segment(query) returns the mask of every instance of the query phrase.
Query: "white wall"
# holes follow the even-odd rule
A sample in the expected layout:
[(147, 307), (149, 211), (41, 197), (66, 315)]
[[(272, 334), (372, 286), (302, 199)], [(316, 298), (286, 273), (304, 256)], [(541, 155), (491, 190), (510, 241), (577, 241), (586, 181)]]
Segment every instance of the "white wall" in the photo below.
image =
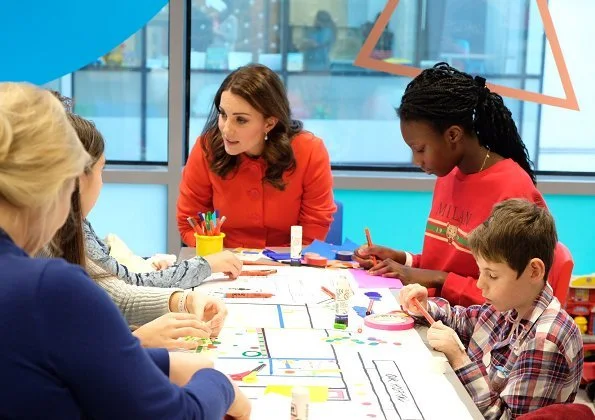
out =
[[(595, 86), (593, 65), (595, 64), (595, 56), (592, 43), (595, 38), (595, 27), (592, 20), (595, 15), (595, 0), (549, 0), (549, 8), (562, 50), (578, 100), (580, 112), (543, 105), (542, 112), (540, 147), (542, 148), (540, 158), (540, 170), (558, 169), (563, 161), (564, 170), (595, 171), (595, 124), (593, 120), (595, 116)], [(546, 51), (544, 93), (553, 94), (560, 94), (559, 83), (559, 75), (549, 47)], [(565, 151), (559, 149), (568, 149), (568, 155), (563, 157), (558, 153)], [(558, 155), (554, 156), (550, 153), (555, 151)]]

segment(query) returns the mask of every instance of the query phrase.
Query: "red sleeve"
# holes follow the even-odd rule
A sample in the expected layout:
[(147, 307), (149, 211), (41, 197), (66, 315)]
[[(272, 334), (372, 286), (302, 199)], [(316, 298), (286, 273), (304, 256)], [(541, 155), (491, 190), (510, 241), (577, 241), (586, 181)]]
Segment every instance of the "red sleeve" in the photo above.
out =
[(303, 193), (301, 207), (298, 222), (303, 228), (303, 243), (307, 245), (311, 243), (314, 239), (325, 240), (331, 225), (336, 208), (333, 195), (333, 182), (329, 155), (321, 139), (314, 139), (303, 181)]
[(201, 139), (199, 138), (194, 145), (182, 174), (182, 179), (180, 185), (180, 191), (177, 203), (177, 216), (178, 228), (184, 243), (189, 246), (195, 246), (195, 240), (192, 229), (188, 223), (187, 217), (191, 216), (196, 217), (197, 212), (204, 212), (212, 210), (213, 190), (209, 175), (210, 172), (206, 158), (200, 144)]
[(422, 254), (412, 254), (412, 267), (415, 268), (419, 268)]
[(508, 199), (517, 198), (522, 198), (528, 201), (536, 204), (541, 207), (548, 208), (543, 197), (537, 188), (531, 183), (524, 188), (522, 188), (514, 193), (508, 193), (499, 198), (498, 202), (504, 201)]
[(452, 305), (460, 305), (466, 307), (477, 304), (481, 304), (485, 303), (485, 299), (482, 295), (481, 291), (477, 286), (477, 279), (470, 277), (461, 276), (452, 272), (447, 275), (445, 282), (442, 287), (440, 296), (448, 301)]

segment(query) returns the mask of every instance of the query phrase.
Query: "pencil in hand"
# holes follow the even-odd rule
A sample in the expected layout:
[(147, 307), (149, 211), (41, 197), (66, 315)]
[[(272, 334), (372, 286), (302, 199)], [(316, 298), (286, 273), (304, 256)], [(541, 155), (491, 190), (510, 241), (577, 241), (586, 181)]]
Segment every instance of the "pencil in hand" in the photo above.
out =
[(424, 317), (428, 322), (431, 325), (435, 323), (435, 321), (428, 311), (424, 308), (416, 297), (413, 297), (411, 300), (414, 305), (418, 310)]
[[(368, 248), (371, 248), (373, 245), (370, 233), (369, 228), (366, 227), (364, 230), (365, 232)], [(375, 255), (370, 255), (370, 258), (374, 266), (377, 264), (377, 260)]]
[[(426, 309), (424, 308), (416, 297), (413, 297), (411, 300), (412, 302), (421, 313), (428, 322), (431, 325), (435, 323), (436, 322)], [(456, 331), (453, 330), (455, 340), (457, 343), (461, 351), (466, 352), (466, 350)]]

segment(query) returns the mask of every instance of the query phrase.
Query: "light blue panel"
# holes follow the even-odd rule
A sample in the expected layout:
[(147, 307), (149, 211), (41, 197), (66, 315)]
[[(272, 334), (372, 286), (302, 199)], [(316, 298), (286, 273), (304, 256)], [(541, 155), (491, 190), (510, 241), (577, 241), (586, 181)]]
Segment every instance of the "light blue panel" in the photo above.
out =
[(103, 238), (109, 233), (113, 233), (119, 236), (135, 254), (147, 257), (157, 253), (165, 253), (167, 248), (167, 189), (166, 185), (124, 184), (105, 184), (102, 190), (100, 198), (88, 218), (99, 236)]
[(369, 227), (373, 242), (377, 244), (414, 252), (421, 252), (426, 221), (431, 205), (431, 192), (377, 191), (335, 190), (335, 200), (343, 202), (344, 208), (344, 229), (343, 227), (344, 237), (359, 243), (365, 243), (364, 228)]
[(574, 274), (586, 274), (595, 272), (595, 231), (593, 228), (591, 219), (595, 216), (595, 196), (550, 195), (546, 195), (545, 199), (556, 221), (559, 240), (565, 244), (570, 250), (573, 256), (575, 264)]
[(10, 65), (0, 65), (0, 81), (27, 81), (37, 84), (43, 84), (81, 68), (111, 50), (143, 26), (167, 4), (167, 0), (130, 0), (124, 1), (110, 0), (92, 1), (70, 0), (50, 1), (42, 0), (19, 1), (0, 1), (0, 51), (5, 58), (10, 57)]
[[(372, 238), (375, 243), (416, 252), (421, 250), (426, 221), (431, 205), (431, 192), (379, 191), (335, 190), (335, 199), (342, 202), (344, 206), (344, 236), (357, 242), (364, 243), (365, 239), (363, 230), (366, 226), (370, 228)], [(572, 252), (575, 263), (575, 274), (595, 273), (595, 230), (588, 222), (595, 213), (595, 196), (548, 195), (545, 198), (556, 221), (559, 238)]]

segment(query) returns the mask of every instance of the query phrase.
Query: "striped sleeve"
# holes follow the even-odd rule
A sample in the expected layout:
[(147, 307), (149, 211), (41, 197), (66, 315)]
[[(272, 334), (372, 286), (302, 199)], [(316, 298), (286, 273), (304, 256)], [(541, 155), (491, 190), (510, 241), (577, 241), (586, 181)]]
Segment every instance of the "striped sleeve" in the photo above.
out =
[(110, 297), (119, 309), (129, 325), (143, 325), (154, 320), (163, 315), (170, 312), (169, 303), (172, 294), (182, 289), (146, 287), (130, 285), (114, 276), (104, 276), (105, 272), (101, 268), (91, 261), (87, 261), (87, 270), (97, 278), (96, 282)]
[(168, 287), (187, 289), (200, 285), (204, 279), (211, 275), (211, 267), (205, 259), (198, 257), (187, 260), (163, 270), (153, 272), (141, 273), (132, 272), (125, 265), (121, 264), (113, 257), (109, 255), (109, 247), (97, 236), (89, 222), (85, 220), (84, 227), (86, 252), (89, 259), (94, 262), (102, 269), (108, 273), (117, 277), (129, 284), (137, 286)]
[(474, 305), (467, 308), (460, 306), (451, 306), (448, 301), (442, 298), (432, 298), (428, 300), (428, 310), (435, 320), (441, 320), (447, 326), (453, 329), (461, 339), (465, 346), (468, 346), (476, 324), (482, 312), (482, 306)]

